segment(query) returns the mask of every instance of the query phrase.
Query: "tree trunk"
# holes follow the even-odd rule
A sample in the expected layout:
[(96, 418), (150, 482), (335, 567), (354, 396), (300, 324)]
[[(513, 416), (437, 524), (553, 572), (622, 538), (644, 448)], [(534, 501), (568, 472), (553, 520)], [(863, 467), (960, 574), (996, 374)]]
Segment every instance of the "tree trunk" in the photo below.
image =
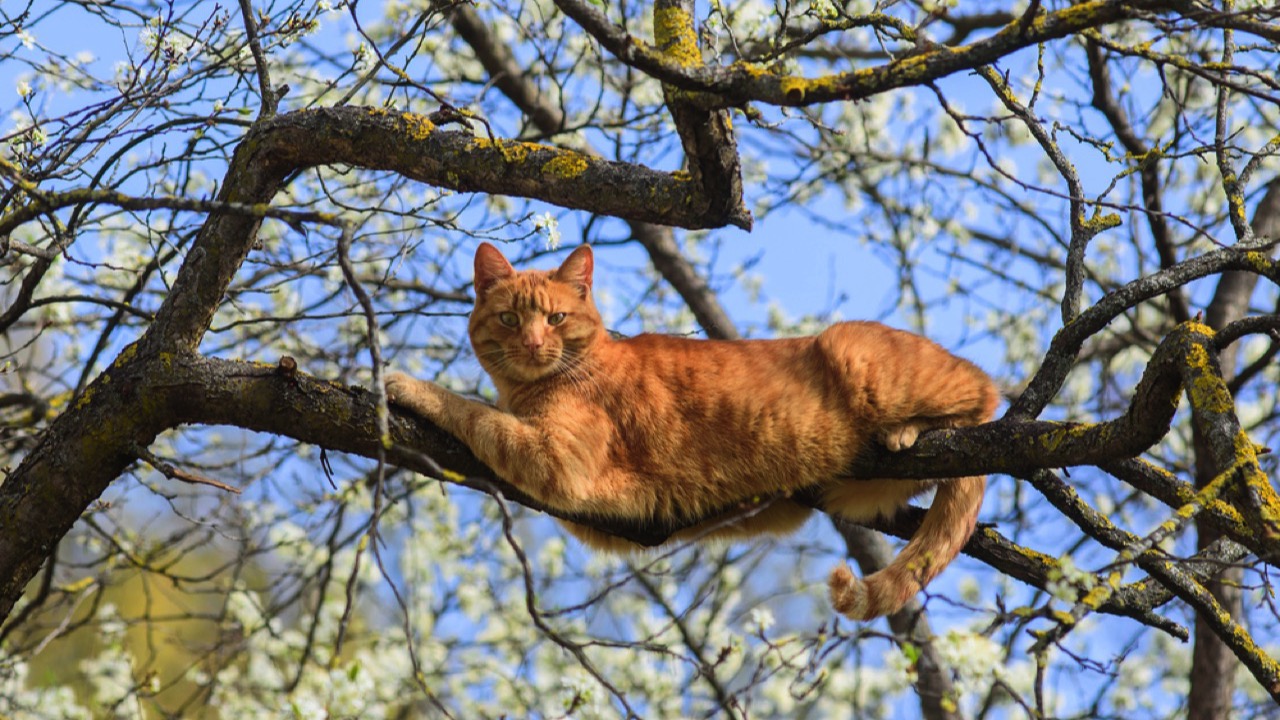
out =
[[(1236, 684), (1234, 679), (1239, 661), (1201, 617), (1196, 622), (1188, 704), (1188, 720), (1226, 720), (1231, 717), (1232, 699)], [(1257, 282), (1257, 275), (1241, 272), (1229, 272), (1221, 277), (1212, 300), (1205, 313), (1205, 323), (1216, 330), (1247, 315), (1250, 300)], [(1233, 567), (1224, 570), (1206, 587), (1227, 612), (1237, 619), (1243, 616), (1242, 568)], [(1273, 180), (1255, 211), (1253, 230), (1256, 236), (1280, 237), (1280, 180)], [(1215, 471), (1203, 438), (1198, 432), (1194, 434), (1197, 487), (1203, 487), (1213, 479)], [(1237, 372), (1238, 343), (1221, 351), (1220, 362), (1224, 381), (1230, 382)], [(1205, 519), (1197, 518), (1197, 550), (1203, 550), (1219, 538), (1221, 534)]]

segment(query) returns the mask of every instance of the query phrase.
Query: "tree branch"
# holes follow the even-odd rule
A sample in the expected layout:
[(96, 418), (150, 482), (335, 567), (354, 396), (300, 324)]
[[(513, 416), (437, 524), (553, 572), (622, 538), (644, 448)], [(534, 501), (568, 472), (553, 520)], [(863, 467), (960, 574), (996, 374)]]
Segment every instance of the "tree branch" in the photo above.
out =
[[(0, 516), (10, 519), (24, 533), (0, 533), (0, 578), (8, 578), (0, 589), (0, 614), (6, 613), (50, 549), (84, 509), (136, 457), (135, 444), (146, 448), (159, 432), (183, 424), (225, 424), (289, 437), (328, 448), (375, 458), (382, 447), (376, 408), (369, 392), (315, 380), (295, 371), (174, 352), (139, 356), (139, 344), (129, 347), (90, 387), (81, 400), (58, 418), (39, 444), (0, 489)], [(1136, 455), (1151, 446), (1166, 432), (1184, 381), (1194, 408), (1216, 429), (1219, 394), (1205, 383), (1196, 361), (1215, 342), (1202, 326), (1190, 322), (1173, 331), (1156, 350), (1124, 416), (1093, 425), (1004, 420), (981, 426), (928, 433), (909, 451), (898, 453), (871, 447), (849, 471), (850, 478), (938, 478), (1100, 463)], [(465, 485), (498, 485), (510, 499), (542, 510), (530, 497), (496, 478), (456, 440), (422, 420), (395, 411), (390, 418), (391, 445), (388, 461), (425, 473), (441, 475)], [(626, 523), (594, 517), (565, 517), (646, 545), (656, 545), (681, 528), (669, 522)], [(1250, 531), (1237, 540), (1264, 557), (1280, 556), (1280, 541), (1275, 537)], [(1253, 513), (1264, 520), (1276, 505), (1264, 492)], [(71, 438), (79, 449), (73, 453), (63, 446)], [(992, 533), (988, 531), (974, 535), (979, 544)], [(707, 518), (690, 518), (685, 526)]]
[[(664, 85), (664, 96), (684, 149), (687, 166), (703, 195), (713, 205), (712, 212), (734, 217), (739, 227), (750, 228), (752, 223), (750, 212), (742, 205), (743, 188), (736, 140), (729, 111), (725, 109), (704, 109), (690, 93), (670, 85)], [(656, 0), (653, 9), (656, 48), (673, 61), (687, 67), (699, 67), (703, 64), (693, 20), (694, 0)]]
[(621, 61), (667, 83), (685, 90), (707, 93), (701, 98), (712, 107), (739, 106), (752, 101), (775, 105), (804, 106), (836, 101), (855, 100), (904, 86), (922, 84), (964, 70), (970, 70), (986, 65), (1018, 50), (1112, 23), (1144, 17), (1152, 13), (1170, 10), (1180, 3), (1155, 1), (1125, 2), (1118, 0), (1094, 0), (1036, 16), (1018, 18), (987, 38), (960, 47), (930, 46), (917, 53), (875, 67), (815, 78), (780, 75), (765, 67), (739, 62), (727, 67), (692, 66), (675, 61), (614, 23), (587, 0), (555, 0), (555, 4)]
[(1064, 327), (1054, 336), (1041, 366), (1022, 393), (1011, 405), (1006, 417), (1020, 419), (1036, 417), (1056, 394), (1066, 379), (1084, 342), (1106, 327), (1114, 318), (1136, 305), (1200, 278), (1232, 270), (1242, 270), (1265, 277), (1280, 286), (1280, 264), (1262, 252), (1221, 248), (1133, 281), (1106, 295)]

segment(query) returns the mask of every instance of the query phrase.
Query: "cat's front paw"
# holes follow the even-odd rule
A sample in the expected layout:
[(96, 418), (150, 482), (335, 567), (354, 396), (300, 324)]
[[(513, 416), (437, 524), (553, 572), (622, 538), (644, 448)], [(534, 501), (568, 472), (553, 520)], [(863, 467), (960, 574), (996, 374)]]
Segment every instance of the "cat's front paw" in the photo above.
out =
[(409, 410), (432, 421), (439, 421), (444, 411), (445, 399), (448, 391), (431, 382), (422, 381), (402, 372), (390, 372), (383, 378), (389, 402)]
[(408, 395), (413, 384), (417, 382), (414, 378), (404, 373), (396, 371), (385, 374), (384, 383), (388, 400), (391, 404), (401, 404), (402, 400)]

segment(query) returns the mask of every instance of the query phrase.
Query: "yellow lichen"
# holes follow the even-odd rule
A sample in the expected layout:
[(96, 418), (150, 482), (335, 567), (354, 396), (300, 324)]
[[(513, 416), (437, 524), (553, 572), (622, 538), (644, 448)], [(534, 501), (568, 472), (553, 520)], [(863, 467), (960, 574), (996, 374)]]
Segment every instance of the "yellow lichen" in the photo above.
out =
[(137, 353), (137, 342), (133, 342), (124, 348), (116, 359), (113, 364), (117, 365), (121, 365), (133, 359)]
[(1094, 611), (1110, 598), (1114, 591), (1109, 587), (1100, 585), (1089, 591), (1079, 602)]
[(1068, 612), (1061, 610), (1053, 610), (1049, 613), (1053, 618), (1063, 625), (1071, 626), (1075, 625), (1077, 621), (1075, 617)]
[(1188, 350), (1185, 360), (1192, 369), (1196, 371), (1196, 376), (1187, 389), (1190, 401), (1193, 407), (1203, 412), (1218, 413), (1229, 413), (1234, 407), (1232, 399), (1224, 383), (1212, 366), (1211, 357), (1202, 345), (1192, 345)]
[(761, 77), (772, 74), (767, 68), (759, 64), (738, 60), (731, 65), (731, 68), (741, 71), (752, 77)]
[[(1033, 549), (1021, 546), (1014, 546), (1013, 549), (1026, 558), (1048, 570), (1053, 569), (1057, 569), (1059, 565), (1058, 561), (1051, 556)], [(1002, 542), (1004, 540), (994, 528), (984, 527), (979, 530), (991, 541)]]
[(1069, 436), (1069, 431), (1061, 428), (1057, 428), (1044, 435), (1041, 439), (1041, 446), (1046, 450), (1050, 452), (1056, 451), (1064, 440)]
[(779, 86), (783, 94), (789, 101), (798, 102), (802, 101), (807, 93), (808, 83), (802, 78), (790, 77), (780, 78)]
[(436, 128), (435, 124), (429, 119), (422, 115), (414, 113), (404, 113), (402, 117), (411, 138), (417, 141), (423, 141), (434, 132)]
[(578, 176), (588, 169), (589, 163), (586, 157), (576, 153), (566, 152), (553, 158), (542, 165), (541, 169), (543, 173), (562, 178), (569, 178)]
[(471, 147), (475, 149), (483, 149), (496, 148), (505, 162), (513, 164), (521, 163), (527, 160), (531, 152), (540, 150), (544, 148), (536, 144), (517, 141), (499, 139), (495, 141), (491, 141), (486, 138), (476, 137), (470, 141)]
[(1274, 260), (1263, 252), (1251, 251), (1243, 254), (1243, 258), (1249, 267), (1260, 274), (1264, 274), (1274, 266)]
[(693, 27), (693, 21), (689, 14), (679, 7), (661, 7), (655, 9), (653, 14), (655, 41), (666, 57), (683, 67), (693, 67), (701, 64), (702, 58)]
[(1095, 214), (1094, 217), (1080, 221), (1081, 227), (1085, 230), (1094, 233), (1098, 233), (1121, 225), (1122, 221), (1119, 215), (1114, 213), (1106, 214)]
[(97, 382), (108, 384), (110, 381), (110, 374), (104, 373), (98, 381), (89, 385), (77, 400), (74, 406), (76, 410), (84, 409), (92, 400), (95, 394)]

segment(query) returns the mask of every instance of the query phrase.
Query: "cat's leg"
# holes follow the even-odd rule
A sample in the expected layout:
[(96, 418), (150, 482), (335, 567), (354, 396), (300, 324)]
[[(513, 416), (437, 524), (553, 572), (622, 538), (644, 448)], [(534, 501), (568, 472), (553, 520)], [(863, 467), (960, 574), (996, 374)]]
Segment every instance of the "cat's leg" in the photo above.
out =
[(443, 407), (443, 401), (437, 396), (448, 391), (434, 383), (420, 380), (401, 372), (394, 371), (386, 373), (384, 381), (389, 402), (410, 410), (419, 415), (435, 422), (440, 415)]
[(998, 393), (988, 377), (976, 366), (923, 337), (871, 322), (849, 322), (833, 325), (816, 338), (816, 345), (839, 390), (849, 402), (852, 418), (862, 426), (874, 428), (875, 437), (894, 450), (910, 447), (921, 432), (936, 428), (974, 425), (989, 421), (998, 402)]
[(386, 384), (390, 401), (424, 417), (458, 438), (483, 462), (501, 477), (548, 506), (569, 511), (589, 511), (597, 509), (582, 500), (597, 495), (591, 489), (592, 479), (597, 471), (598, 453), (592, 449), (589, 433), (568, 433), (553, 425), (527, 421), (486, 404), (466, 399), (430, 382), (421, 381), (399, 372), (388, 373)]

